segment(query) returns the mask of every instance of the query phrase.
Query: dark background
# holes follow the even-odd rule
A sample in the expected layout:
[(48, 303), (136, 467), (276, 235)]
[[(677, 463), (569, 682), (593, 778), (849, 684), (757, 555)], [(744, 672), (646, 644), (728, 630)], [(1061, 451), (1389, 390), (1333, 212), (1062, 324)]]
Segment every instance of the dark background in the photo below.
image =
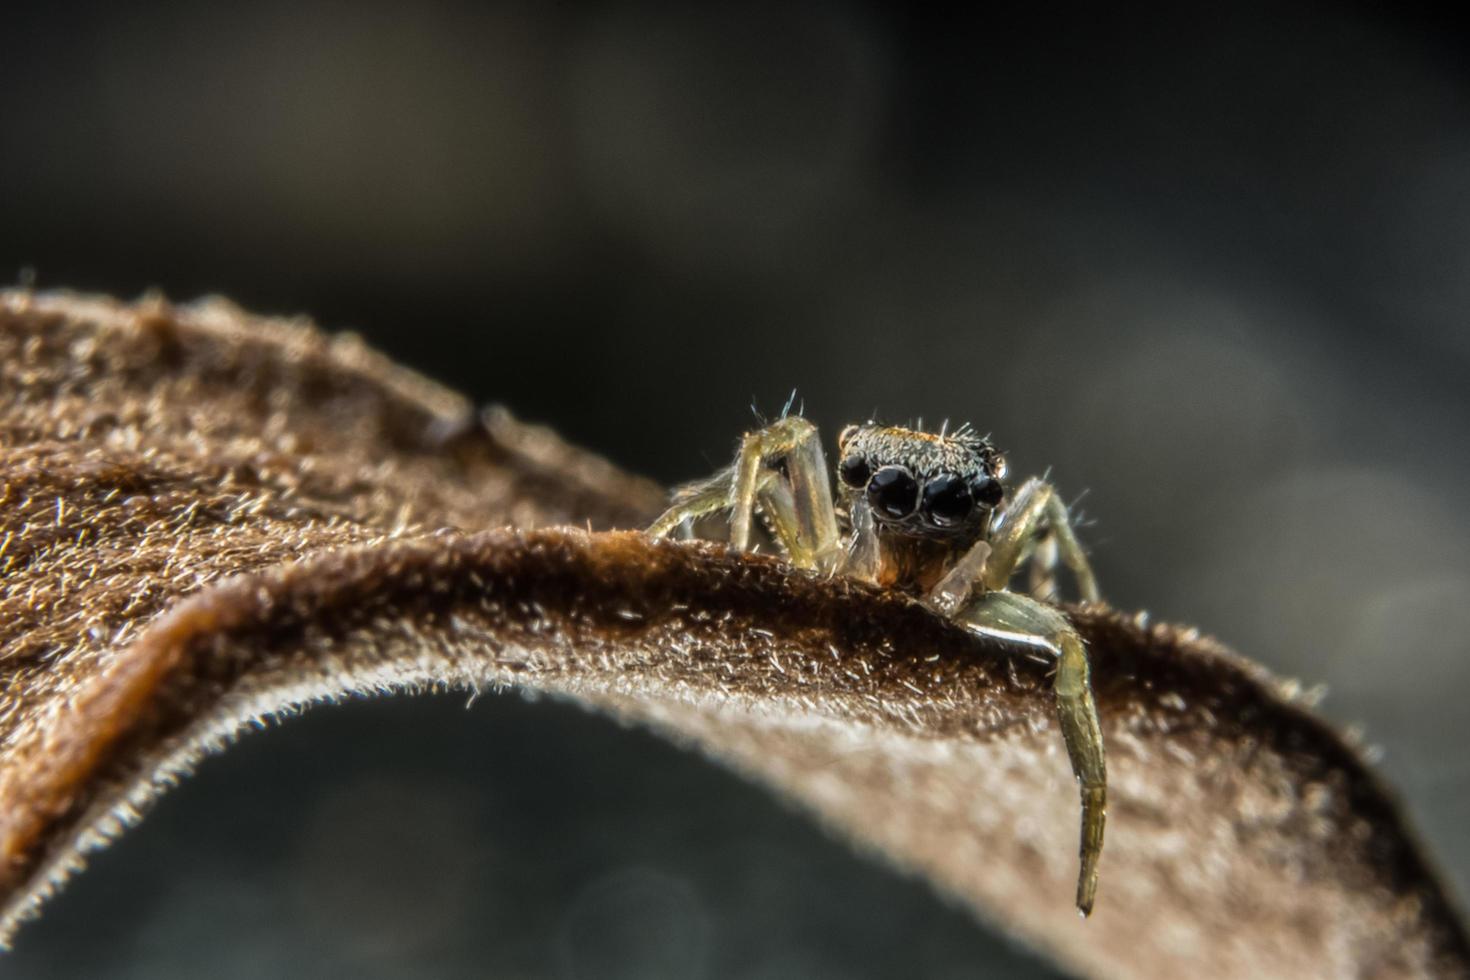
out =
[[(1091, 520), (1083, 532), (1113, 602), (1199, 625), (1276, 670), (1328, 688), (1324, 712), (1363, 731), (1462, 895), (1470, 883), (1470, 717), (1470, 515), (1470, 328), (1470, 84), (1465, 39), (1417, 8), (1274, 3), (1215, 11), (1141, 8), (919, 15), (872, 5), (409, 5), (320, 3), (7, 8), (0, 54), (0, 277), (131, 297), (156, 286), (178, 300), (219, 292), (256, 311), (310, 314), (483, 401), (500, 401), (629, 467), (672, 482), (726, 461), (755, 401), (773, 412), (794, 385), (828, 431), (857, 418), (969, 420), (994, 433), (1020, 475), (1048, 470)], [(360, 703), (293, 719), (209, 763), (49, 907), (0, 970), (9, 977), (873, 977), (1048, 976), (1049, 970), (915, 884), (861, 859), (752, 787), (686, 753), (557, 703), (503, 696)]]

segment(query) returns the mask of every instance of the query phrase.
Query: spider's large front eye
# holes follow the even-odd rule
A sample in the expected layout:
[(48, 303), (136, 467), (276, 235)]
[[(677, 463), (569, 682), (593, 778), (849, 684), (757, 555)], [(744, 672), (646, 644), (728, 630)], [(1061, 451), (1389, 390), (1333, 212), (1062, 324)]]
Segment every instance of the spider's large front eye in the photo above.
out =
[(923, 495), (923, 509), (926, 516), (937, 526), (952, 526), (964, 522), (971, 514), (974, 502), (968, 484), (958, 476), (947, 474), (935, 477), (926, 483)]
[(865, 459), (859, 456), (850, 456), (842, 460), (839, 466), (839, 475), (843, 483), (852, 488), (861, 488), (866, 484), (871, 474), (871, 466)]
[(892, 519), (902, 519), (914, 513), (918, 505), (919, 490), (917, 482), (906, 468), (899, 466), (884, 466), (874, 473), (867, 485), (867, 498), (872, 507), (879, 513)]

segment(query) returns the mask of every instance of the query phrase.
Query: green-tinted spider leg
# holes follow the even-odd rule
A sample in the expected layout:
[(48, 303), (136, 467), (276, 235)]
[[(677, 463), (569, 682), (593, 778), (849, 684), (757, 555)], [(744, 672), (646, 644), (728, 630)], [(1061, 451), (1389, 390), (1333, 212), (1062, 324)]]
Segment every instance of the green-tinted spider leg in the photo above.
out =
[[(989, 537), (992, 553), (984, 572), (984, 585), (989, 590), (1004, 590), (1023, 559), (1040, 545), (1044, 549), (1046, 536), (1054, 538), (1056, 549), (1075, 577), (1082, 600), (1095, 601), (1100, 598), (1094, 574), (1084, 552), (1073, 531), (1066, 507), (1051, 485), (1034, 478), (1026, 481), (1005, 508), (1000, 521)], [(1044, 586), (1047, 575), (1042, 575), (1040, 584)], [(1045, 562), (1044, 553), (1037, 557)]]
[(727, 508), (734, 467), (728, 467), (706, 479), (681, 486), (674, 491), (669, 508), (646, 530), (649, 535), (656, 538), (666, 537), (687, 520), (696, 519)]
[[(665, 537), (677, 530), (688, 531), (690, 521), (729, 508), (735, 471), (733, 465), (706, 479), (681, 486), (674, 491), (670, 506), (645, 532), (656, 538)], [(795, 534), (797, 526), (794, 500), (777, 470), (764, 470), (758, 478), (757, 497), (762, 508), (772, 515), (772, 523), (784, 544), (790, 543), (785, 535)]]
[[(800, 567), (831, 571), (842, 556), (826, 460), (816, 426), (801, 417), (789, 416), (744, 436), (735, 467), (735, 481), (731, 494), (731, 544), (739, 550), (746, 550), (762, 471), (782, 469), (792, 504), (788, 515), (771, 514), (792, 562)], [(780, 528), (782, 516), (793, 523), (789, 528)]]
[(648, 530), (656, 538), (665, 536), (685, 520), (728, 508), (731, 512), (729, 542), (738, 550), (749, 550), (753, 514), (758, 504), (766, 514), (790, 561), (800, 567), (831, 572), (843, 556), (824, 453), (815, 426), (800, 417), (786, 417), (744, 437), (734, 466), (705, 481), (693, 484), (677, 492), (669, 509)]
[(1090, 681), (1090, 670), (1084, 643), (1059, 609), (1024, 595), (998, 591), (983, 594), (958, 612), (954, 619), (978, 634), (1023, 644), (1048, 652), (1058, 660), (1054, 688), (1059, 723), (1081, 795), (1080, 865), (1076, 896), (1077, 909), (1086, 917), (1094, 905), (1106, 815), (1106, 761), (1098, 717)]

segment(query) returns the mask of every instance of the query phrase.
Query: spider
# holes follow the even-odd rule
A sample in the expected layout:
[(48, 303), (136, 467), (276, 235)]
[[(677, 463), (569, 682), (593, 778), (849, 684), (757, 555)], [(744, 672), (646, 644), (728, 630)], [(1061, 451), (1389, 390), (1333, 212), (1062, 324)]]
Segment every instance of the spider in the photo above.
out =
[[(688, 537), (695, 519), (728, 510), (728, 541), (735, 550), (749, 550), (757, 510), (790, 563), (823, 574), (840, 574), (917, 597), (931, 609), (978, 635), (1026, 646), (1056, 660), (1054, 691), (1060, 726), (1081, 796), (1080, 865), (1075, 905), (1085, 918), (1093, 909), (1104, 830), (1106, 795), (1105, 757), (1085, 645), (1062, 611), (1052, 604), (1057, 557), (1069, 567), (1084, 601), (1099, 599), (1094, 575), (1072, 528), (1066, 507), (1050, 483), (1033, 477), (1011, 493), (1003, 482), (1007, 464), (991, 442), (968, 428), (936, 433), (869, 423), (849, 426), (840, 433), (835, 497), (817, 427), (799, 415), (788, 415), (744, 436), (733, 464), (708, 478), (675, 489), (669, 507), (647, 530), (658, 539), (678, 530)], [(1030, 560), (1030, 579), (1027, 593), (1008, 591), (1011, 578)]]

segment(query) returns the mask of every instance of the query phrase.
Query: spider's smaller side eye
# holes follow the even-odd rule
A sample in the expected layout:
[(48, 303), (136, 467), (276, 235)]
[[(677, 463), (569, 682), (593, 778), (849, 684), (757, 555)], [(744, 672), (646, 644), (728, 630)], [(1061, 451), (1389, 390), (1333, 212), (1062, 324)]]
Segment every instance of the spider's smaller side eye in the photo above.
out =
[(843, 483), (852, 488), (861, 488), (867, 483), (871, 473), (871, 467), (867, 460), (859, 456), (849, 456), (842, 460), (839, 467), (839, 474)]
[(928, 481), (923, 491), (923, 509), (926, 517), (935, 524), (942, 527), (962, 524), (971, 514), (974, 504), (970, 488), (962, 478), (952, 474), (942, 474)]
[(882, 467), (873, 474), (867, 485), (867, 498), (874, 510), (890, 519), (903, 519), (914, 513), (918, 507), (919, 487), (913, 476), (905, 467), (892, 465)]
[(970, 491), (974, 498), (986, 507), (993, 509), (1001, 503), (1004, 497), (1004, 488), (1000, 481), (994, 477), (986, 476), (972, 484)]

